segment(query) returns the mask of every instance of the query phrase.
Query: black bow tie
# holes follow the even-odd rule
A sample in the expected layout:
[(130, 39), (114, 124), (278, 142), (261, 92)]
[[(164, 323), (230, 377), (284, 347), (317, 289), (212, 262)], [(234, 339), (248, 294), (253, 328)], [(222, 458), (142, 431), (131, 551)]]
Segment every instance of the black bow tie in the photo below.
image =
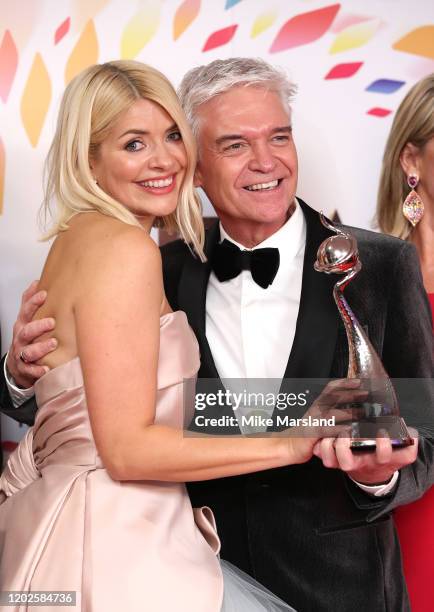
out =
[(222, 243), (216, 245), (212, 255), (211, 264), (213, 270), (220, 282), (226, 281), (236, 277), (240, 274), (242, 270), (250, 270), (253, 280), (264, 289), (271, 285), (277, 273), (280, 261), (279, 250), (276, 248), (261, 248), (249, 251), (247, 250), (241, 250), (231, 242), (225, 239)]

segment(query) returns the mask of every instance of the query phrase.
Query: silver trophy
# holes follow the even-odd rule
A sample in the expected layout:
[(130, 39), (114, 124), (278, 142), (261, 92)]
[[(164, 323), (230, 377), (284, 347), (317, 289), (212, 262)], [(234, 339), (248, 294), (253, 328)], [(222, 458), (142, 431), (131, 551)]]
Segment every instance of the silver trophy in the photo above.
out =
[(359, 322), (350, 307), (343, 294), (345, 288), (361, 269), (362, 265), (359, 259), (357, 242), (353, 236), (332, 224), (320, 212), (320, 218), (323, 225), (334, 233), (320, 244), (317, 254), (317, 260), (314, 265), (315, 270), (329, 274), (339, 274), (344, 276), (334, 286), (333, 295), (346, 331), (349, 350), (348, 378), (357, 378), (361, 380), (361, 388), (368, 392), (367, 400), (349, 405), (352, 413), (351, 432), (351, 447), (353, 451), (374, 451), (376, 447), (376, 436), (388, 436), (394, 448), (412, 445), (414, 442), (400, 414), (395, 391), (380, 359)]

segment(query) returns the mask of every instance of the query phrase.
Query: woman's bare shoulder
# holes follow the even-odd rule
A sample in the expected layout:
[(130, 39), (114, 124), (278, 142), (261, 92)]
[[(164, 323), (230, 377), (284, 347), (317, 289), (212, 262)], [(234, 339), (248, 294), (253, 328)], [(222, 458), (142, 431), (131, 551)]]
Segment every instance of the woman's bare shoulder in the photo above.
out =
[(65, 237), (69, 243), (69, 248), (75, 252), (78, 269), (87, 269), (92, 267), (94, 273), (108, 266), (118, 267), (124, 265), (136, 267), (145, 264), (153, 268), (161, 269), (161, 258), (158, 246), (146, 231), (140, 227), (130, 225), (111, 217), (97, 213), (95, 214), (82, 214), (76, 220), (72, 219)]

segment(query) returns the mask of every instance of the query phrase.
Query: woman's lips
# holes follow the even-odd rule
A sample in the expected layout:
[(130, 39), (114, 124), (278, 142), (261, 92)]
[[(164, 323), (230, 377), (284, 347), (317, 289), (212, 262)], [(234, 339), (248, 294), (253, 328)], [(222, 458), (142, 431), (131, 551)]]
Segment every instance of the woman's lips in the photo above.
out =
[[(164, 195), (169, 193), (173, 191), (176, 186), (176, 175), (170, 175), (169, 177), (165, 177), (150, 179), (136, 183), (140, 188), (149, 193), (156, 195)], [(158, 186), (158, 182), (163, 183), (163, 186)], [(168, 184), (164, 184), (168, 182), (171, 178), (171, 182)]]

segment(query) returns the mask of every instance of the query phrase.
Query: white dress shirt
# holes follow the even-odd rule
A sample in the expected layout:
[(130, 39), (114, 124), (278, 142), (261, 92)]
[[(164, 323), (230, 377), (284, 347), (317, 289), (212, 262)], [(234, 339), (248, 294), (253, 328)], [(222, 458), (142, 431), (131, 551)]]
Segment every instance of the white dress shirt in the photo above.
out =
[[(222, 379), (233, 378), (267, 378), (282, 379), (293, 343), (300, 300), (306, 232), (306, 223), (301, 209), (298, 204), (290, 219), (274, 234), (252, 249), (272, 247), (279, 249), (280, 265), (273, 283), (265, 289), (255, 283), (249, 270), (243, 270), (236, 278), (220, 283), (213, 271), (210, 276), (206, 296), (206, 334), (218, 373)], [(220, 224), (220, 236), (244, 250), (245, 248), (231, 238)]]

